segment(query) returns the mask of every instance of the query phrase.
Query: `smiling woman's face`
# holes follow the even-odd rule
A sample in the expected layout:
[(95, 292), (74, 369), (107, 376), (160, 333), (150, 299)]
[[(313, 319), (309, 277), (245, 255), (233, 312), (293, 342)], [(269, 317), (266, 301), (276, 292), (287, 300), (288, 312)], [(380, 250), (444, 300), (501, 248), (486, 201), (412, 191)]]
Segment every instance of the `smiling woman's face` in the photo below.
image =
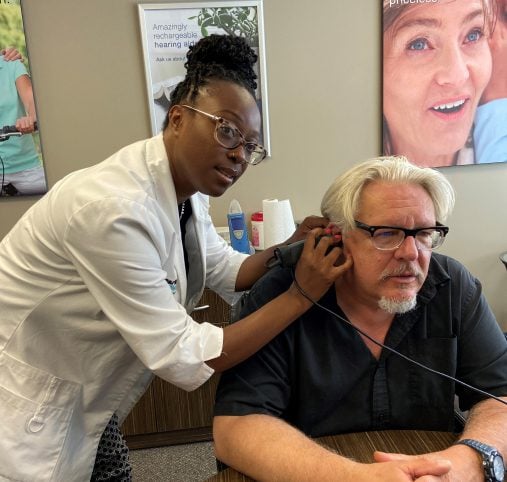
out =
[(470, 132), (478, 103), (491, 75), (491, 55), (487, 41), (486, 22), (481, 0), (441, 0), (437, 3), (420, 4), (406, 9), (384, 34), (384, 115), (390, 131), (392, 154), (404, 154), (417, 164), (425, 166), (438, 166), (451, 165), (455, 155), (464, 145)]

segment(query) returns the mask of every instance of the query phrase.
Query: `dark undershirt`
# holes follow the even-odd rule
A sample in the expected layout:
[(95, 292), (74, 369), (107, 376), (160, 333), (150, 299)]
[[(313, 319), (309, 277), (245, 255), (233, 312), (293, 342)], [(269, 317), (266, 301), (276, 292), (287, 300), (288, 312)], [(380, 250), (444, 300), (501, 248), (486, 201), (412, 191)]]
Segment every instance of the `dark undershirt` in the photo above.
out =
[[(190, 218), (192, 214), (192, 207), (190, 201), (186, 200), (185, 202), (185, 209), (183, 215), (180, 220), (180, 226), (183, 246), (185, 267), (187, 276), (189, 272), (189, 263), (187, 250), (185, 246), (186, 226), (187, 222)], [(178, 204), (178, 213), (181, 213), (182, 204)]]

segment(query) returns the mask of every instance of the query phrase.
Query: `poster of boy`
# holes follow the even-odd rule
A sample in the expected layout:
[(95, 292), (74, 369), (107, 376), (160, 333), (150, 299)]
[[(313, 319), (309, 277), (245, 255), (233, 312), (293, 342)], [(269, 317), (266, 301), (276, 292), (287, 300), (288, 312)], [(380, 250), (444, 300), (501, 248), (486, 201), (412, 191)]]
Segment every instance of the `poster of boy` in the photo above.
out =
[(0, 0), (0, 196), (33, 195), (45, 193), (47, 189), (39, 137), (36, 110), (24, 32), (21, 8), (19, 0)]

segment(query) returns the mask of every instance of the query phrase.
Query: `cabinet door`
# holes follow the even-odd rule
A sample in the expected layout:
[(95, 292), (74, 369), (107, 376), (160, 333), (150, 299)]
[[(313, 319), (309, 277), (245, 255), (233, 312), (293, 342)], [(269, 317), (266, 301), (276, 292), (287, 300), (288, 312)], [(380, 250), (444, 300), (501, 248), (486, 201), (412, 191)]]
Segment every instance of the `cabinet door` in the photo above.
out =
[[(219, 375), (213, 375), (207, 382), (193, 392), (187, 392), (157, 377), (153, 381), (146, 392), (133, 409), (122, 425), (122, 431), (130, 448), (142, 448), (206, 440), (211, 440), (211, 426), (215, 393)], [(231, 307), (215, 293), (206, 289), (192, 317), (200, 323), (206, 321), (219, 326), (225, 326), (230, 318)], [(209, 304), (209, 308), (198, 308)]]

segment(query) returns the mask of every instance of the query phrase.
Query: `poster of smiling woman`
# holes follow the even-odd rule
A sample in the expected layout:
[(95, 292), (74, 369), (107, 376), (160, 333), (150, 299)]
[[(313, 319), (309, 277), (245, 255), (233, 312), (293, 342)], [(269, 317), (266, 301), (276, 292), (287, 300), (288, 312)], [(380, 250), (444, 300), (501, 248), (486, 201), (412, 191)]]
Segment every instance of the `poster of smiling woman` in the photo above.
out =
[(438, 167), (503, 162), (507, 162), (507, 0), (383, 0), (383, 154), (403, 154), (420, 166)]
[(176, 85), (184, 79), (187, 50), (200, 39), (213, 34), (224, 34), (242, 36), (259, 56), (255, 68), (257, 75), (257, 86), (256, 97), (262, 116), (263, 143), (269, 153), (269, 134), (267, 110), (267, 92), (265, 76), (262, 0), (246, 1), (230, 0), (220, 2), (212, 1), (186, 3), (140, 4), (139, 11), (152, 130), (154, 135), (160, 131), (168, 111), (170, 95)]
[(36, 111), (22, 19), (21, 8), (19, 0), (0, 0), (0, 197), (43, 194), (47, 191), (38, 132)]

